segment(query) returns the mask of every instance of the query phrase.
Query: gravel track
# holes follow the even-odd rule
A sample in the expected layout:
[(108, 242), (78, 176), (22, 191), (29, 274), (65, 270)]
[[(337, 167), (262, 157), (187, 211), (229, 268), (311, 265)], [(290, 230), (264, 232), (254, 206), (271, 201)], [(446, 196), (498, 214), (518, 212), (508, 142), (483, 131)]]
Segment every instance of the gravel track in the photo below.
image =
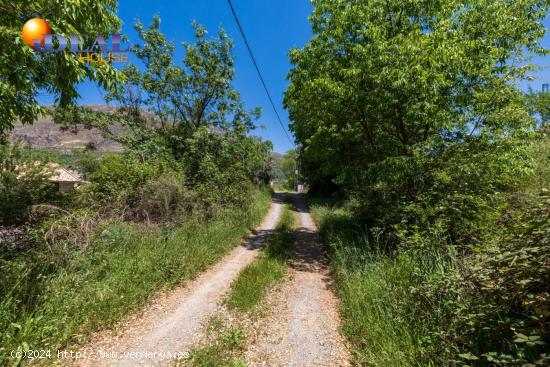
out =
[(276, 289), (269, 316), (261, 321), (264, 332), (258, 334), (246, 354), (247, 366), (294, 366), (298, 367), (321, 366), (349, 366), (350, 357), (343, 338), (340, 333), (340, 320), (338, 312), (338, 301), (332, 290), (330, 272), (327, 259), (324, 254), (317, 229), (310, 215), (304, 198), (297, 194), (288, 194), (294, 203), (299, 214), (299, 227), (296, 234), (295, 250), (297, 257), (291, 264), (292, 269), (291, 280)]

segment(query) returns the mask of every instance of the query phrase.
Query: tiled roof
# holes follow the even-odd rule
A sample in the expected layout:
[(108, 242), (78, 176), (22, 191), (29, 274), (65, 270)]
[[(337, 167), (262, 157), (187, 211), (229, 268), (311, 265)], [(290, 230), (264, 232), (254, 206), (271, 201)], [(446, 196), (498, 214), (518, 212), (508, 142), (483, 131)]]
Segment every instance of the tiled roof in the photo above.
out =
[(75, 182), (79, 183), (83, 181), (82, 177), (78, 172), (61, 167), (60, 167), (56, 169), (55, 169), (53, 174), (49, 179), (49, 181), (56, 182)]
[(33, 169), (37, 169), (37, 168), (43, 172), (43, 174), (50, 174), (49, 181), (54, 182), (70, 182), (81, 183), (85, 181), (82, 176), (79, 172), (65, 168), (56, 163), (52, 163), (44, 164), (35, 160), (34, 162), (25, 164), (16, 168), (19, 173), (18, 176), (19, 178), (25, 176), (27, 172)]

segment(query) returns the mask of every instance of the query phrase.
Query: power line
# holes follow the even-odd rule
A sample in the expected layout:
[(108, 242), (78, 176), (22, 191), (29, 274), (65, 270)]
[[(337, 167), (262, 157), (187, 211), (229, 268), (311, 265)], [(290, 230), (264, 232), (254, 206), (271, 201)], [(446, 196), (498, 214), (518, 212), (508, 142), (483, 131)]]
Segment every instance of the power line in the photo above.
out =
[(231, 0), (227, 0), (232, 13), (237, 24), (239, 30), (245, 43), (247, 49), (264, 89), (281, 127), (290, 143), (294, 146), (294, 144), (287, 131), (284, 125), (276, 108), (270, 93), (265, 82), (259, 67), (252, 52), (251, 48), (246, 37), (243, 29), (237, 15), (232, 3)]

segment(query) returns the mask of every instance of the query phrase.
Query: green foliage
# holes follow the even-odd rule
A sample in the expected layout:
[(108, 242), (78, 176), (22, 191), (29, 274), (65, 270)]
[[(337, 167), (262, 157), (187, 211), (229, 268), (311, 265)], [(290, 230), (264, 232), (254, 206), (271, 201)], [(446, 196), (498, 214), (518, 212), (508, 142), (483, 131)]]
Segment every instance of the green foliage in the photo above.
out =
[[(221, 28), (216, 38), (208, 39), (206, 30), (194, 23), (196, 43), (184, 43), (185, 55), (182, 65), (175, 64), (173, 57), (175, 46), (167, 41), (160, 29), (160, 17), (156, 16), (149, 27), (145, 28), (139, 21), (134, 25), (143, 44), (131, 48), (146, 69), (142, 72), (135, 65), (129, 64), (123, 71), (127, 81), (109, 94), (107, 99), (116, 101), (121, 107), (114, 113), (94, 113), (86, 109), (80, 108), (68, 113), (62, 112), (58, 113), (58, 121), (65, 124), (80, 121), (92, 121), (87, 123), (102, 128), (109, 137), (122, 143), (129, 151), (145, 160), (152, 156), (161, 155), (168, 151), (177, 159), (184, 157), (188, 149), (187, 139), (191, 138), (195, 131), (205, 127), (222, 134), (229, 131), (237, 132), (243, 136), (254, 128), (253, 120), (260, 117), (260, 109), (246, 111), (238, 93), (233, 88), (231, 83), (234, 76), (234, 63), (232, 54), (233, 42)], [(115, 122), (125, 130), (124, 133), (110, 131)]]
[[(0, 302), (0, 327), (3, 331), (0, 335), (0, 365), (10, 364), (9, 352), (19, 347), (55, 350), (72, 342), (81, 341), (91, 332), (111, 325), (125, 315), (137, 309), (156, 291), (164, 287), (173, 287), (185, 280), (190, 279), (217, 261), (240, 241), (241, 237), (258, 224), (270, 205), (270, 193), (266, 190), (255, 190), (249, 207), (241, 210), (229, 210), (209, 222), (189, 221), (177, 228), (147, 230), (136, 225), (116, 223), (104, 223), (99, 233), (95, 233), (90, 246), (85, 249), (67, 247), (63, 253), (44, 251), (37, 248), (10, 260), (0, 258), (0, 291), (3, 296)], [(228, 337), (230, 342), (238, 341), (238, 337)]]
[(98, 199), (103, 202), (115, 202), (118, 200), (122, 200), (131, 204), (135, 202), (139, 193), (139, 189), (147, 180), (151, 179), (159, 173), (160, 169), (152, 164), (144, 164), (128, 156), (116, 154), (111, 154), (102, 158), (100, 167), (89, 176), (93, 186), (87, 189), (98, 196), (93, 199)]
[(286, 177), (282, 169), (282, 163), (284, 156), (278, 153), (274, 152), (271, 157), (270, 167), (271, 175), (272, 180), (277, 184), (282, 183), (286, 180)]
[[(523, 77), (532, 67), (520, 65), (526, 50), (546, 55), (538, 43), (545, 30), (540, 19), (546, 16), (548, 5), (544, 0), (459, 2), (447, 0), (432, 2), (416, 1), (372, 2), (314, 0), (314, 11), (311, 19), (314, 35), (304, 49), (291, 51), (290, 57), (294, 66), (289, 75), (291, 83), (284, 98), (292, 121), (291, 127), (302, 146), (303, 172), (312, 186), (327, 186), (326, 180), (337, 183), (364, 203), (373, 203), (364, 210), (372, 214), (372, 220), (378, 220), (380, 203), (391, 214), (379, 221), (384, 225), (399, 223), (405, 206), (416, 205), (418, 196), (444, 195), (455, 188), (459, 206), (468, 206), (470, 214), (492, 204), (491, 194), (509, 184), (514, 172), (525, 172), (524, 154), (517, 144), (534, 123), (523, 103), (523, 96), (513, 83)], [(506, 160), (500, 157), (505, 146), (512, 147)], [(449, 171), (461, 176), (459, 182), (453, 184)], [(426, 194), (426, 189), (435, 189), (440, 184), (442, 192)], [(472, 185), (482, 175), (485, 184)]]
[[(20, 46), (18, 21), (12, 16), (24, 17), (20, 5), (1, 5), (10, 12), (0, 16), (9, 20), (8, 37), (17, 37), (17, 49), (5, 46), (9, 53), (26, 60), (0, 65), (0, 94), (8, 96), (9, 105), (0, 104), (7, 117), (0, 134), (18, 118), (29, 123), (41, 111), (34, 99), (37, 88), (45, 88), (59, 95), (60, 108), (53, 110), (54, 119), (66, 129), (78, 124), (101, 128), (106, 136), (122, 143), (126, 154), (97, 155), (87, 150), (69, 157), (43, 152), (25, 152), (25, 159), (9, 147), (0, 150), (0, 221), (23, 221), (27, 206), (37, 203), (52, 203), (44, 176), (33, 171), (49, 162), (55, 161), (81, 169), (89, 183), (78, 188), (61, 207), (43, 205), (44, 216), (36, 220), (29, 232), (35, 245), (5, 258), (0, 252), (0, 329), (0, 364), (21, 362), (8, 359), (9, 352), (18, 348), (57, 348), (86, 337), (90, 332), (112, 324), (141, 305), (159, 288), (173, 286), (193, 277), (221, 258), (263, 215), (269, 205), (269, 192), (259, 191), (256, 184), (269, 182), (272, 144), (249, 135), (260, 110), (245, 111), (239, 95), (233, 88), (234, 66), (231, 41), (222, 29), (211, 40), (203, 27), (195, 25), (196, 43), (184, 45), (186, 53), (182, 66), (173, 62), (174, 48), (160, 31), (160, 19), (156, 16), (148, 29), (138, 22), (136, 28), (143, 44), (132, 48), (145, 68), (129, 65), (120, 73), (107, 64), (87, 65), (71, 59), (74, 55), (63, 53), (35, 58), (29, 49)], [(118, 28), (120, 22), (113, 13), (114, 1), (79, 4), (55, 1), (47, 7), (36, 0), (36, 12), (51, 10), (52, 19), (45, 17), (56, 33), (86, 33), (107, 35)], [(91, 76), (110, 91), (108, 99), (116, 101), (118, 108), (111, 112), (97, 112), (69, 105), (77, 96), (73, 84)], [(28, 82), (6, 78), (8, 68), (25, 62), (27, 70), (15, 77)], [(230, 332), (221, 342), (233, 349), (242, 343), (242, 335)], [(72, 19), (66, 17), (67, 9), (72, 9)]]
[(30, 160), (24, 159), (24, 152), (20, 149), (18, 145), (0, 145), (0, 223), (7, 224), (18, 224), (22, 222), (27, 218), (30, 205), (52, 202), (58, 200), (60, 196), (54, 184), (50, 183), (47, 179), (52, 172), (49, 168), (39, 161)]
[(195, 193), (189, 190), (185, 185), (185, 180), (179, 172), (161, 174), (159, 177), (150, 179), (140, 188), (136, 208), (137, 213), (143, 212), (148, 221), (180, 223), (193, 216), (201, 213), (201, 209), (198, 205)]
[[(444, 362), (453, 361), (458, 365), (503, 365), (512, 366), (529, 364), (543, 365), (548, 362), (543, 353), (547, 347), (549, 331), (548, 325), (550, 301), (546, 289), (550, 274), (548, 255), (549, 234), (548, 209), (548, 194), (544, 192), (539, 201), (524, 204), (521, 209), (508, 210), (500, 220), (497, 227), (490, 231), (491, 236), (483, 243), (471, 248), (472, 253), (466, 257), (453, 257), (445, 261), (437, 260), (440, 268), (435, 270), (426, 266), (417, 266), (412, 273), (414, 282), (408, 284), (409, 293), (407, 303), (412, 310), (421, 310), (414, 313), (414, 318), (424, 325), (428, 325), (422, 336), (424, 350), (430, 351), (430, 360)], [(436, 237), (434, 232), (430, 237), (426, 236), (404, 239), (411, 248), (404, 254), (417, 260), (431, 258), (438, 253), (446, 257), (445, 250), (431, 246), (432, 252), (419, 252), (418, 241)], [(403, 313), (409, 318), (410, 310)]]
[(297, 166), (297, 161), (298, 153), (296, 149), (292, 149), (287, 151), (284, 156), (282, 162), (282, 169), (286, 179), (285, 185), (287, 189), (291, 190), (295, 190), (297, 182), (296, 172)]
[(526, 96), (527, 107), (528, 107), (531, 114), (540, 122), (541, 126), (547, 125), (550, 121), (550, 92), (535, 92), (530, 89)]
[(84, 121), (89, 125), (101, 128), (108, 137), (123, 144), (128, 157), (116, 162), (106, 162), (107, 166), (92, 174), (90, 179), (97, 182), (97, 190), (107, 198), (118, 191), (130, 201), (125, 200), (129, 206), (133, 207), (139, 185), (167, 170), (153, 167), (168, 164), (182, 179), (181, 185), (194, 193), (199, 205), (210, 215), (226, 205), (240, 206), (246, 203), (251, 181), (255, 183), (268, 182), (271, 175), (271, 158), (272, 144), (248, 135), (254, 127), (253, 120), (259, 117), (259, 110), (245, 111), (239, 95), (232, 87), (231, 82), (234, 76), (234, 64), (232, 54), (232, 42), (221, 28), (216, 38), (209, 39), (205, 29), (194, 23), (196, 43), (185, 43), (185, 57), (181, 66), (173, 61), (175, 46), (167, 41), (160, 29), (160, 17), (155, 17), (147, 29), (139, 21), (134, 25), (144, 44), (134, 46), (132, 50), (145, 67), (142, 72), (134, 65), (129, 65), (123, 71), (128, 80), (108, 96), (108, 100), (115, 100), (120, 106), (114, 113), (95, 112), (85, 108), (74, 108), (56, 111), (57, 121), (66, 125)]
[(248, 189), (251, 181), (264, 182), (269, 178), (269, 164), (271, 148), (271, 143), (263, 143), (234, 131), (229, 131), (224, 134), (219, 134), (205, 127), (197, 129), (187, 141), (188, 149), (184, 158), (185, 172), (191, 186), (199, 195), (207, 206), (218, 205), (240, 205), (246, 201)]
[[(549, 359), (544, 354), (549, 342), (550, 302), (546, 288), (549, 281), (549, 197), (544, 185), (548, 185), (548, 137), (542, 133), (528, 147), (534, 159), (535, 172), (518, 192), (503, 193), (497, 204), (503, 209), (484, 208), (481, 213), (493, 218), (475, 240), (453, 240), (451, 233), (472, 236), (467, 226), (460, 230), (447, 219), (464, 217), (468, 208), (458, 207), (455, 213), (428, 205), (415, 207), (416, 225), (400, 225), (398, 232), (370, 226), (351, 203), (343, 207), (333, 207), (326, 201), (313, 206), (313, 214), (320, 227), (323, 239), (331, 251), (338, 292), (342, 300), (344, 331), (354, 346), (356, 361), (366, 365), (466, 365), (487, 366), (545, 365)], [(439, 219), (431, 226), (421, 218), (439, 212)], [(393, 245), (396, 239), (400, 244), (397, 252)], [(472, 225), (481, 228), (475, 223), (480, 219), (472, 219)], [(456, 232), (450, 230), (454, 225)]]
[(249, 310), (254, 308), (262, 299), (267, 289), (283, 279), (286, 272), (286, 263), (292, 255), (294, 213), (285, 207), (280, 221), (275, 230), (274, 236), (262, 251), (259, 258), (242, 270), (237, 278), (233, 283), (229, 295), (226, 300), (226, 304), (231, 308), (242, 310)]
[(31, 48), (22, 41), (21, 32), (24, 23), (34, 17), (40, 17), (47, 21), (55, 34), (66, 36), (70, 34), (81, 34), (100, 35), (107, 37), (119, 30), (121, 22), (114, 12), (118, 2), (111, 0), (103, 0), (91, 2), (84, 2), (77, 0), (39, 0), (15, 2), (10, 0), (1, 0), (0, 5), (1, 10), (0, 17), (0, 44), (3, 51), (0, 61), (0, 114), (2, 118), (0, 125), (0, 137), (9, 131), (17, 120), (31, 124), (38, 115), (46, 113), (45, 109), (37, 104), (36, 96), (41, 89), (56, 94), (56, 102), (63, 106), (73, 103), (78, 96), (76, 85), (86, 79), (94, 80), (103, 88), (110, 89), (118, 82), (123, 81), (123, 75), (108, 63), (83, 63), (78, 61), (78, 55), (68, 52), (51, 53), (37, 56)]

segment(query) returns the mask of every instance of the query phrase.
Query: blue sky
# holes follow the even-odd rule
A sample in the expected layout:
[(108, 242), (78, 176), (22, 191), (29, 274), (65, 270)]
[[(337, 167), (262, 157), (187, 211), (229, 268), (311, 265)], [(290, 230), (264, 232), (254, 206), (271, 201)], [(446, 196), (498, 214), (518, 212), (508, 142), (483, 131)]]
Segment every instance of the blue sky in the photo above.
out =
[[(206, 27), (213, 36), (221, 25), (235, 41), (234, 53), (236, 61), (236, 77), (233, 85), (241, 94), (247, 108), (262, 107), (263, 113), (257, 124), (262, 126), (252, 133), (273, 142), (275, 151), (284, 152), (292, 147), (292, 143), (287, 139), (269, 103), (237, 27), (226, 0), (193, 1), (189, 0), (169, 1), (134, 0), (120, 0), (118, 15), (124, 21), (123, 32), (132, 41), (138, 41), (138, 37), (133, 28), (133, 23), (138, 18), (147, 26), (156, 12), (161, 16), (161, 29), (168, 39), (177, 45), (175, 60), (179, 62), (184, 57), (182, 41), (193, 41), (193, 30), (191, 24), (194, 20)], [(288, 124), (288, 116), (282, 105), (283, 95), (287, 85), (286, 76), (290, 67), (287, 55), (289, 50), (294, 47), (302, 47), (311, 36), (311, 28), (307, 19), (312, 9), (308, 0), (294, 0), (260, 1), (232, 0), (236, 10), (276, 106), (284, 124)], [(103, 94), (93, 82), (82, 83), (79, 89), (81, 95), (80, 104), (97, 104), (104, 103)], [(42, 103), (52, 103), (52, 96), (43, 96)]]
[[(241, 94), (247, 108), (262, 107), (263, 115), (257, 124), (265, 126), (256, 130), (254, 134), (273, 142), (275, 151), (284, 152), (292, 147), (279, 124), (260, 83), (230, 10), (226, 0), (193, 1), (189, 0), (168, 0), (162, 1), (140, 0), (120, 0), (118, 15), (124, 22), (123, 31), (133, 42), (139, 39), (133, 28), (134, 20), (139, 19), (147, 26), (154, 14), (159, 13), (162, 20), (161, 29), (169, 39), (177, 45), (176, 60), (180, 61), (183, 57), (182, 41), (193, 41), (192, 21), (196, 20), (205, 27), (214, 34), (219, 26), (223, 26), (235, 41), (236, 75), (234, 86)], [(264, 77), (284, 124), (288, 123), (288, 116), (282, 105), (283, 94), (288, 84), (286, 78), (290, 65), (287, 54), (291, 48), (303, 46), (311, 36), (311, 28), (307, 19), (312, 9), (308, 0), (232, 0)], [(537, 57), (531, 61), (545, 69), (533, 74), (536, 80), (519, 84), (524, 89), (530, 86), (535, 89), (540, 89), (543, 82), (550, 83), (549, 57), (543, 58)], [(102, 93), (94, 83), (86, 82), (79, 87), (81, 98), (79, 102), (83, 104), (97, 104), (104, 103)], [(543, 39), (543, 46), (550, 48), (550, 34)], [(52, 97), (42, 96), (42, 103), (52, 103)], [(545, 26), (550, 28), (550, 19), (546, 19)]]

